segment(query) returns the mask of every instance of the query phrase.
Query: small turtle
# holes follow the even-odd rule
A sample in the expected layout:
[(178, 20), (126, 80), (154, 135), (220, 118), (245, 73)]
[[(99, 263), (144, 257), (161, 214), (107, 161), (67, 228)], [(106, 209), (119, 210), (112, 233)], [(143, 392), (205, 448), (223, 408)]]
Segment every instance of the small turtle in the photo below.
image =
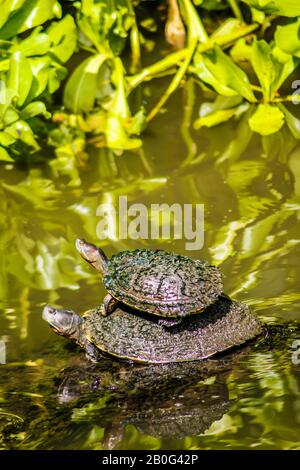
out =
[(99, 310), (103, 310), (103, 306), (88, 311), (81, 317), (73, 311), (58, 309), (47, 305), (43, 311), (43, 317), (57, 333), (69, 338), (84, 348), (88, 357), (94, 361), (99, 360), (102, 354), (136, 362), (155, 363), (172, 363), (201, 360), (228, 349), (242, 344), (260, 334), (262, 330), (260, 323), (250, 312), (246, 305), (229, 299), (220, 298), (217, 302), (208, 307), (202, 315), (196, 315), (183, 319), (181, 323), (171, 328), (166, 328), (158, 322), (156, 318), (150, 315), (137, 315), (130, 311), (119, 307), (108, 317), (99, 314)]
[(79, 238), (76, 242), (76, 247), (82, 257), (99, 272), (103, 275), (103, 283), (109, 293), (105, 298), (103, 314), (106, 315), (114, 311), (119, 301), (138, 311), (150, 313), (168, 319), (171, 326), (179, 319), (191, 314), (200, 313), (216, 301), (222, 292), (223, 285), (219, 268), (210, 265), (206, 262), (189, 258), (181, 255), (160, 250), (139, 249), (132, 251), (124, 251), (115, 255), (109, 260), (101, 249)]

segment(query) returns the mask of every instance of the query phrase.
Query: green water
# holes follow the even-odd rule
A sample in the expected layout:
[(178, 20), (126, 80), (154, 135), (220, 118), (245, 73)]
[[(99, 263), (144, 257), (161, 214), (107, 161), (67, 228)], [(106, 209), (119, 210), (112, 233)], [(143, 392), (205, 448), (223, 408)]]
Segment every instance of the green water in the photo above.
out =
[[(292, 363), (292, 346), (296, 333), (273, 343), (255, 344), (215, 362), (174, 368), (158, 367), (139, 368), (103, 360), (99, 367), (90, 366), (80, 351), (52, 332), (40, 316), (45, 302), (70, 307), (80, 312), (99, 303), (104, 295), (104, 290), (95, 272), (80, 259), (73, 246), (77, 235), (97, 243), (96, 228), (99, 221), (95, 211), (100, 203), (109, 202), (116, 204), (120, 195), (127, 195), (129, 203), (196, 203), (205, 204), (205, 241), (202, 250), (185, 252), (185, 240), (109, 240), (101, 243), (109, 255), (120, 250), (142, 247), (170, 249), (220, 265), (224, 276), (224, 291), (235, 298), (247, 302), (259, 318), (270, 322), (300, 320), (300, 222), (300, 150), (282, 133), (264, 140), (251, 134), (245, 120), (231, 121), (219, 127), (193, 132), (191, 123), (198, 110), (199, 89), (189, 81), (170, 101), (168, 111), (158, 117), (143, 135), (143, 151), (115, 156), (104, 149), (89, 149), (89, 159), (79, 172), (60, 163), (50, 163), (14, 168), (8, 165), (1, 167), (0, 192), (0, 337), (6, 344), (6, 364), (0, 365), (0, 449), (138, 449), (232, 449), (243, 448), (266, 449), (300, 449), (300, 365)], [(166, 83), (157, 81), (155, 91), (158, 97)]]

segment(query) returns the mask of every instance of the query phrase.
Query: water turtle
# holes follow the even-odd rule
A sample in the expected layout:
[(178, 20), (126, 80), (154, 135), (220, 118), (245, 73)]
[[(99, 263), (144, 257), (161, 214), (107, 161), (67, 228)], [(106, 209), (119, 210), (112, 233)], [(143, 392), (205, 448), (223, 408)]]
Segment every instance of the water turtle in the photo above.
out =
[(182, 318), (190, 314), (202, 312), (210, 305), (216, 301), (222, 292), (223, 285), (220, 271), (218, 267), (211, 266), (206, 262), (162, 250), (137, 249), (132, 251), (124, 251), (117, 254), (108, 259), (102, 250), (94, 245), (83, 240), (77, 238), (76, 247), (82, 257), (99, 272), (103, 275), (103, 283), (109, 293), (104, 300), (103, 314), (108, 314), (115, 310), (119, 301), (139, 311), (154, 314), (170, 320)]
[(224, 298), (220, 298), (215, 303), (208, 307), (202, 315), (195, 315), (183, 319), (181, 323), (170, 328), (166, 328), (153, 316), (146, 314), (137, 315), (128, 309), (117, 307), (110, 316), (99, 315), (104, 306), (87, 311), (82, 317), (73, 311), (46, 306), (43, 311), (43, 317), (56, 332), (74, 341), (85, 349), (87, 355), (91, 360), (96, 361), (104, 354), (122, 359), (148, 363), (172, 363), (201, 360), (228, 349), (242, 344), (260, 334), (262, 330), (260, 323), (250, 312), (248, 307), (244, 304)]

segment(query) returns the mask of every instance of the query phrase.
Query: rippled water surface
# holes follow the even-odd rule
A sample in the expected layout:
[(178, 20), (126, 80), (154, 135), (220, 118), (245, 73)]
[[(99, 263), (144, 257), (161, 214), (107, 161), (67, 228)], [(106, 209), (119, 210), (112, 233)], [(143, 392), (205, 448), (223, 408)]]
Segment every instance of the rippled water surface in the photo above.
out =
[[(171, 100), (167, 112), (158, 117), (145, 133), (143, 151), (116, 156), (103, 149), (89, 149), (89, 159), (78, 172), (56, 163), (19, 167), (2, 166), (0, 184), (0, 338), (6, 346), (6, 364), (0, 365), (0, 448), (7, 449), (138, 449), (226, 449), (247, 448), (270, 449), (300, 449), (300, 367), (297, 363), (297, 330), (267, 342), (254, 343), (243, 349), (206, 363), (167, 367), (163, 366), (135, 367), (104, 360), (97, 366), (90, 366), (78, 349), (53, 333), (40, 316), (44, 303), (54, 303), (81, 312), (99, 303), (105, 294), (96, 273), (80, 259), (74, 248), (74, 241), (77, 235), (96, 242), (97, 208), (100, 203), (108, 202), (117, 205), (119, 195), (127, 195), (129, 203), (140, 202), (149, 207), (151, 203), (203, 203), (205, 207), (205, 240), (203, 250), (188, 252), (189, 256), (202, 258), (220, 266), (224, 275), (224, 292), (248, 303), (259, 318), (272, 323), (300, 320), (300, 211), (300, 149), (286, 143), (284, 134), (263, 140), (252, 135), (245, 121), (231, 121), (216, 128), (193, 132), (190, 125), (193, 113), (197, 111), (198, 88), (189, 81)], [(184, 240), (115, 240), (101, 243), (109, 255), (121, 250), (139, 247), (162, 248), (186, 254)], [(157, 82), (157, 96), (165, 84)], [(114, 220), (110, 221), (113, 236)]]

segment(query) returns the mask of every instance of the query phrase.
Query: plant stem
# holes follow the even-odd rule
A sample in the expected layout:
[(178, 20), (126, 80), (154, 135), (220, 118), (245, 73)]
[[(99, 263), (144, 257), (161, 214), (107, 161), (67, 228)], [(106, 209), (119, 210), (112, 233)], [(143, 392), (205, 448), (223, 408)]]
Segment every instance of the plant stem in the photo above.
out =
[(132, 27), (130, 33), (130, 40), (132, 55), (132, 60), (131, 67), (130, 69), (132, 73), (136, 72), (136, 71), (142, 67), (140, 67), (141, 61), (141, 51), (139, 37), (139, 33), (138, 28), (136, 22)]
[(197, 44), (196, 39), (194, 43), (188, 50), (188, 54), (182, 64), (173, 78), (167, 89), (158, 102), (150, 112), (147, 118), (147, 122), (153, 119), (155, 115), (159, 112), (170, 96), (178, 87), (185, 74), (190, 62), (192, 58)]
[[(183, 59), (184, 61), (189, 52), (190, 48), (186, 48), (170, 54), (166, 57), (152, 65), (143, 69), (141, 72), (128, 78), (128, 94), (130, 92), (144, 81), (148, 81), (154, 78), (158, 75), (175, 66), (180, 66)], [(258, 28), (259, 24), (254, 24), (250, 25), (246, 25), (242, 28), (237, 29), (239, 30), (221, 37), (217, 37), (214, 41), (210, 40), (205, 43), (198, 44), (198, 52), (202, 53), (214, 47), (215, 44), (225, 47), (236, 40), (240, 38), (248, 35), (256, 29)]]
[(142, 71), (135, 75), (129, 78), (129, 90), (131, 91), (144, 81), (151, 80), (155, 75), (160, 74), (170, 68), (176, 66), (180, 65), (181, 60), (183, 60), (187, 54), (188, 49), (182, 49), (182, 50), (169, 54), (168, 56), (148, 67), (143, 69)]
[(258, 92), (263, 93), (263, 92), (261, 87), (256, 85), (250, 84), (251, 89)]
[(188, 39), (189, 45), (193, 44), (194, 40), (198, 40), (201, 44), (207, 42), (209, 38), (201, 20), (201, 19), (191, 1), (192, 0), (181, 0), (185, 14), (184, 16), (188, 32)]
[(289, 102), (296, 102), (300, 103), (300, 96), (299, 94), (296, 94), (292, 95), (288, 95), (284, 97), (276, 98), (275, 98), (270, 102), (274, 103)]
[(237, 0), (228, 0), (228, 2), (233, 12), (236, 17), (237, 18), (243, 21), (243, 16), (239, 7), (238, 2)]
[(131, 73), (135, 73), (139, 68), (140, 70), (141, 58), (141, 49), (140, 45), (139, 32), (136, 18), (135, 11), (133, 7), (132, 2), (131, 0), (127, 0), (127, 4), (128, 10), (133, 19), (133, 24), (130, 31), (130, 42), (132, 55), (131, 72)]
[(195, 89), (194, 91), (195, 84), (193, 78), (189, 78), (185, 85), (184, 89), (186, 97), (183, 115), (183, 119), (180, 128), (182, 137), (186, 145), (187, 149), (187, 155), (182, 163), (182, 167), (188, 166), (193, 160), (197, 152), (197, 147), (196, 143), (193, 139), (191, 134), (191, 130), (193, 113), (195, 102)]

